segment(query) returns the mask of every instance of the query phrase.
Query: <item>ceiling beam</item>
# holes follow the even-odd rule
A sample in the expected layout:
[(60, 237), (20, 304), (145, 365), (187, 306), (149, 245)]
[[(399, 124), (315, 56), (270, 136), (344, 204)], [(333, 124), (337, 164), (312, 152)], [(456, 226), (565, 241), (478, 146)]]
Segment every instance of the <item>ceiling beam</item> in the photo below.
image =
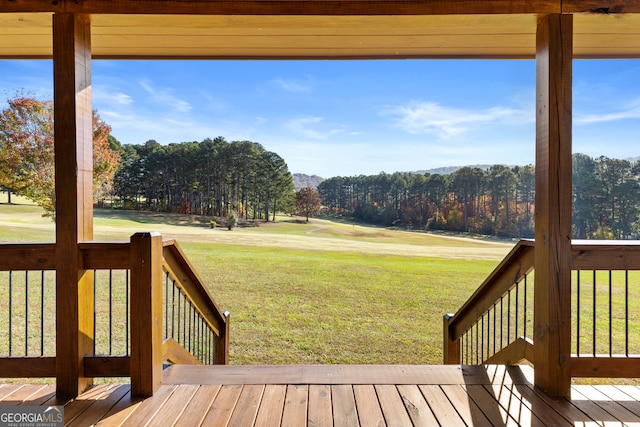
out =
[(91, 14), (176, 14), (199, 15), (428, 15), (473, 14), (510, 14), (535, 13), (544, 14), (561, 12), (561, 0), (408, 0), (404, 1), (382, 0), (251, 0), (247, 1), (229, 0), (214, 1), (210, 0), (198, 0), (192, 1), (174, 0), (0, 0), (0, 13), (9, 12), (61, 12)]

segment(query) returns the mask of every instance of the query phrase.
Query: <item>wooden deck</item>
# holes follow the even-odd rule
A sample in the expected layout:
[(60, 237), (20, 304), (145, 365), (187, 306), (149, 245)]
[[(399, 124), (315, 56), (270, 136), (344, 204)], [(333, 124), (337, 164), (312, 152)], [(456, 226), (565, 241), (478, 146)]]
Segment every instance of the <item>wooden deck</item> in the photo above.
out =
[(607, 426), (640, 425), (640, 386), (572, 386), (572, 399), (549, 399), (531, 385), (532, 370), (527, 367), (477, 366), (330, 365), (310, 366), (228, 366), (200, 367), (175, 365), (165, 371), (163, 385), (151, 399), (131, 398), (129, 385), (120, 384), (95, 386), (75, 400), (68, 402), (56, 401), (55, 387), (50, 385), (0, 385), (0, 405), (65, 405), (65, 424), (71, 426), (105, 425), (160, 426), (305, 426), (519, 426)]

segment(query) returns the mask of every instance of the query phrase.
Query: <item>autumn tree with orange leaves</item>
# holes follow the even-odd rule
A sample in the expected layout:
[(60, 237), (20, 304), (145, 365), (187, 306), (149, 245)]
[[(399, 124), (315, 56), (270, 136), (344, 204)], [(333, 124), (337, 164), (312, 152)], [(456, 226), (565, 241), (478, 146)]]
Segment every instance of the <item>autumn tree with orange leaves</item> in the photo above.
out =
[[(7, 101), (9, 106), (0, 112), (0, 185), (32, 200), (46, 211), (44, 216), (55, 217), (54, 139), (53, 128), (53, 103), (49, 101), (40, 101), (33, 98), (19, 96)], [(93, 172), (94, 198), (104, 197), (110, 190), (117, 166), (118, 154), (109, 147), (108, 139), (111, 129), (94, 110), (92, 119), (93, 125)]]
[(296, 192), (296, 200), (295, 204), (297, 213), (301, 214), (306, 216), (306, 221), (308, 222), (310, 217), (317, 215), (320, 211), (321, 207), (321, 200), (318, 191), (309, 187), (305, 187)]

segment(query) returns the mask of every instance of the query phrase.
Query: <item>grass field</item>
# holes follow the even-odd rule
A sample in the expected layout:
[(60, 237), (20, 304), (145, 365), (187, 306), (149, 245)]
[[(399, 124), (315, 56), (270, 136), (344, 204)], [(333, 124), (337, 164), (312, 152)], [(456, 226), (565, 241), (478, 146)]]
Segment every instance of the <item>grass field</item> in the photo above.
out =
[[(282, 217), (275, 223), (232, 230), (210, 229), (207, 220), (184, 216), (171, 216), (149, 213), (95, 210), (95, 240), (127, 240), (132, 233), (143, 231), (160, 231), (166, 238), (176, 238), (209, 288), (220, 307), (231, 312), (231, 364), (338, 363), (441, 363), (442, 314), (456, 311), (511, 247), (513, 243), (374, 228), (315, 219), (306, 224), (296, 218)], [(42, 218), (40, 209), (16, 199), (20, 204), (0, 204), (0, 241), (54, 241), (55, 231), (50, 219)]]

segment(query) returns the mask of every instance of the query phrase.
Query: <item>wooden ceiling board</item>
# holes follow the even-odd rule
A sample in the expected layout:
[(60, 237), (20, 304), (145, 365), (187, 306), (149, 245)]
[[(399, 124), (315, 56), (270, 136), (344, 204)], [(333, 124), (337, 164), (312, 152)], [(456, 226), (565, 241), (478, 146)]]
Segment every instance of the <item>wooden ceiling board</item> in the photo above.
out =
[[(128, 59), (141, 58), (191, 59), (240, 58), (393, 58), (407, 57), (428, 58), (533, 58), (535, 54), (536, 15), (526, 14), (484, 15), (356, 16), (239, 16), (217, 15), (106, 15), (92, 15), (92, 49), (94, 58)], [(579, 58), (640, 57), (640, 14), (579, 14), (574, 16), (574, 57)], [(0, 13), (0, 58), (50, 58), (52, 53), (51, 13)]]

